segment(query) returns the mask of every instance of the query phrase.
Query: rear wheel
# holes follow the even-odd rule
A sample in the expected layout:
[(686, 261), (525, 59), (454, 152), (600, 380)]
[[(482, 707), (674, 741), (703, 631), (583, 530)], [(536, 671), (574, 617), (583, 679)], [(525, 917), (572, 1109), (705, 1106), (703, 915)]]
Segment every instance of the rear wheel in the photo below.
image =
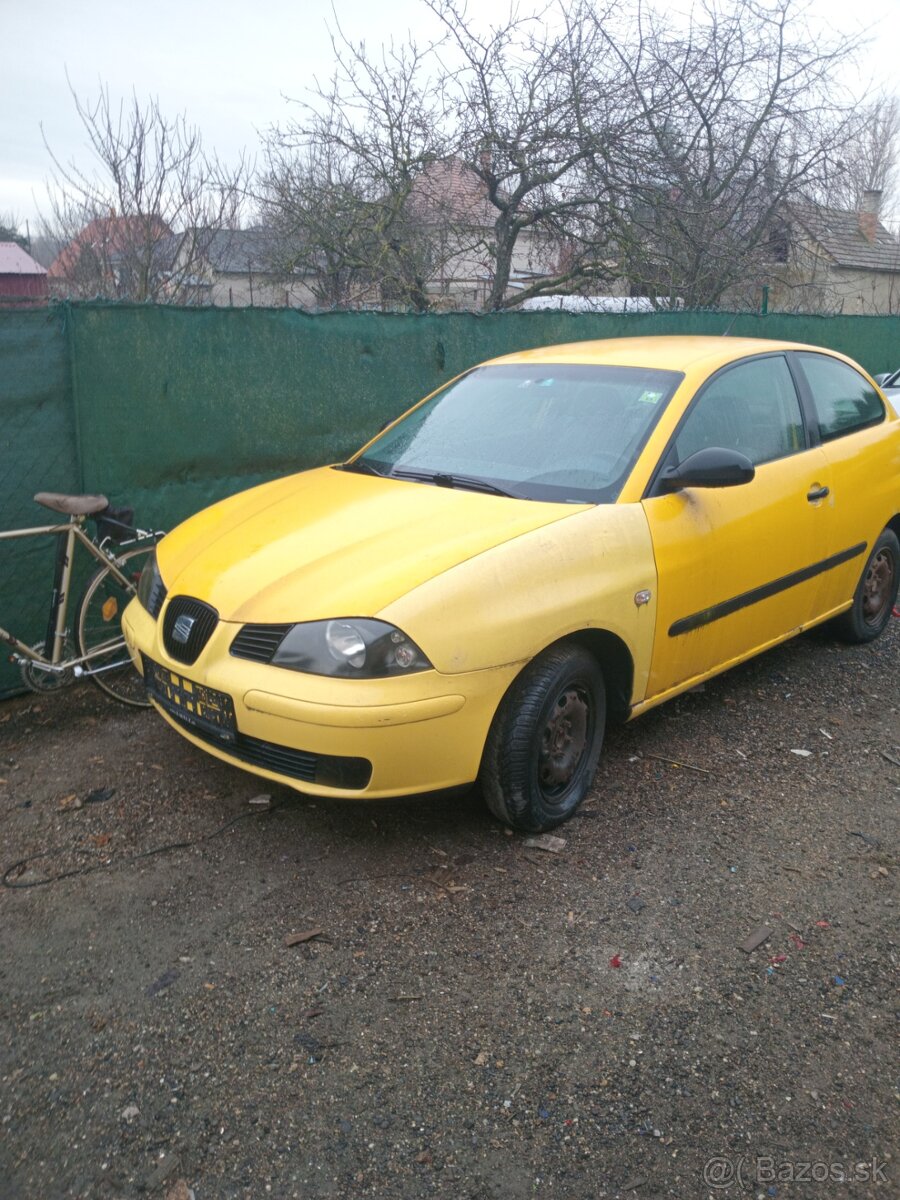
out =
[(587, 794), (597, 767), (605, 729), (606, 701), (602, 671), (593, 656), (577, 645), (563, 643), (540, 654), (515, 681), (498, 709), (487, 740), (480, 776), (483, 794), (493, 815), (512, 828), (530, 833), (550, 829), (569, 818)]
[(128, 582), (124, 585), (108, 567), (102, 567), (90, 577), (81, 599), (76, 620), (79, 654), (92, 656), (83, 666), (90, 680), (105, 693), (123, 703), (140, 707), (149, 707), (141, 677), (133, 666), (121, 629), (121, 619), (125, 608), (136, 593), (140, 573), (156, 546), (152, 544), (131, 549), (117, 556), (120, 571)]
[(886, 529), (877, 540), (867, 561), (856, 590), (851, 608), (835, 620), (834, 627), (839, 637), (852, 645), (870, 642), (880, 635), (886, 627), (897, 599), (900, 582), (900, 542), (892, 530)]

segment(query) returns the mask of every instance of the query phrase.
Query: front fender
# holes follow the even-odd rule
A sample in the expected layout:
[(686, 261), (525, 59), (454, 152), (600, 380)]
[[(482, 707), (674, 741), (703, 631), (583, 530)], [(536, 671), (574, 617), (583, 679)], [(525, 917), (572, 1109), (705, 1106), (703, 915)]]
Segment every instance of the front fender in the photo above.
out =
[[(643, 697), (649, 672), (656, 617), (656, 571), (648, 523), (639, 503), (594, 507), (496, 546), (426, 581), (376, 614), (401, 628), (417, 643), (439, 671), (448, 675), (528, 661), (550, 644), (574, 632), (598, 627), (616, 634), (630, 650), (634, 664), (633, 703)], [(636, 604), (636, 594), (650, 592), (648, 602)]]

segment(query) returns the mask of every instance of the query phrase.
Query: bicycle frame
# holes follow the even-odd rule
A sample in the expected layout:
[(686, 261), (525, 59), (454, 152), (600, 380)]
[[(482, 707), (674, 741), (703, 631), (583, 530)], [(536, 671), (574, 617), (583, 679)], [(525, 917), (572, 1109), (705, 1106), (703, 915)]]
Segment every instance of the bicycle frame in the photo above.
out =
[[(75, 517), (64, 523), (0, 532), (0, 540), (11, 540), (17, 538), (54, 535), (58, 537), (57, 556), (47, 633), (42, 654), (26, 644), (0, 626), (0, 640), (13, 648), (12, 661), (30, 660), (46, 670), (60, 672), (74, 669), (76, 674), (85, 674), (84, 665), (93, 658), (108, 651), (109, 645), (97, 647), (90, 654), (63, 660), (66, 637), (69, 594), (76, 540), (101, 564), (107, 567), (123, 586), (127, 587), (129, 582), (119, 568), (116, 556), (105, 548), (105, 543), (97, 544), (84, 530), (84, 517)], [(142, 535), (144, 531), (134, 531), (139, 535), (130, 543), (119, 543), (126, 546), (155, 536), (148, 533), (146, 539)], [(114, 663), (102, 669), (112, 669), (120, 665)]]

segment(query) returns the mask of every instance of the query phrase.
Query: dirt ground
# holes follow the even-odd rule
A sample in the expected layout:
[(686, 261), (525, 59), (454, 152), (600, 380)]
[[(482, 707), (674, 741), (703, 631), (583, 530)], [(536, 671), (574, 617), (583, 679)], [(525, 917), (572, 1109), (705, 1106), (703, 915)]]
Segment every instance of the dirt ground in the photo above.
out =
[[(23, 697), (0, 705), (0, 939), (0, 1194), (4, 1200), (69, 1198), (390, 1197), (520, 1198), (899, 1195), (895, 1063), (897, 814), (900, 791), (900, 620), (873, 648), (845, 649), (818, 632), (799, 639), (610, 734), (595, 791), (553, 854), (531, 847), (490, 820), (478, 796), (364, 806), (316, 801), (221, 764), (186, 743), (153, 713), (120, 709), (87, 686), (50, 697)], [(740, 946), (762, 924), (769, 939), (749, 953)], [(286, 935), (316, 930), (318, 936), (286, 946)], [(269, 792), (271, 809), (250, 801)]]

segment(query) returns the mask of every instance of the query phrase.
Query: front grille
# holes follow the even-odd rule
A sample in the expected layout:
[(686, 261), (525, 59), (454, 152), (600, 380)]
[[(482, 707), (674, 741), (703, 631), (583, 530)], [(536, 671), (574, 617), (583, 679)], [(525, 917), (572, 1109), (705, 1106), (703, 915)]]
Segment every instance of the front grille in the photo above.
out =
[(165, 714), (194, 737), (222, 751), (231, 757), (287, 777), (328, 786), (362, 791), (368, 784), (372, 773), (372, 764), (364, 758), (318, 755), (249, 736), (237, 731), (235, 741), (224, 745), (220, 737), (183, 719), (167, 707)]
[(292, 627), (291, 624), (249, 624), (242, 627), (230, 645), (230, 653), (235, 656), (263, 663), (270, 663), (281, 642)]
[(163, 623), (163, 641), (168, 654), (177, 661), (186, 664), (193, 664), (209, 640), (218, 623), (218, 612), (210, 606), (198, 600), (183, 596), (176, 596), (171, 599), (167, 607)]

